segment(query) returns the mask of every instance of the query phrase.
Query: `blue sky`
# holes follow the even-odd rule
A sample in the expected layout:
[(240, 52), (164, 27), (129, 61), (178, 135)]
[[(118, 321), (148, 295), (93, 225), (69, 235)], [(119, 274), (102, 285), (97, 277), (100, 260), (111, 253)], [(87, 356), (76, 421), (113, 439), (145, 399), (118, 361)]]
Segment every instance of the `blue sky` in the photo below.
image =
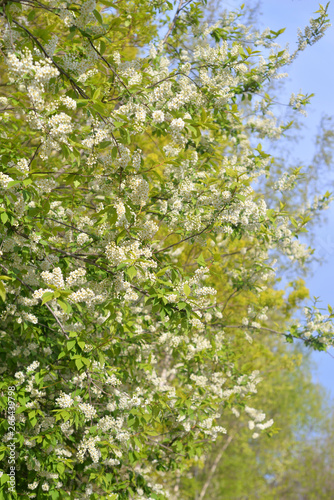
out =
[[(306, 163), (310, 161), (314, 153), (314, 140), (321, 116), (325, 113), (334, 117), (333, 79), (334, 28), (330, 27), (322, 39), (299, 55), (294, 64), (288, 69), (289, 75), (286, 86), (289, 93), (301, 89), (305, 93), (314, 93), (308, 112), (304, 137), (297, 149), (296, 155)], [(324, 308), (329, 304), (334, 305), (334, 294), (333, 290), (334, 278), (334, 204), (326, 213), (327, 221), (320, 227), (316, 229), (314, 244), (318, 256), (322, 259), (322, 263), (313, 267), (313, 275), (306, 280), (312, 296), (320, 297)], [(318, 2), (311, 0), (264, 0), (261, 7), (262, 14), (261, 19), (264, 25), (276, 30), (282, 27), (287, 28), (282, 37), (282, 41), (289, 43), (291, 53), (294, 49), (297, 29), (302, 28), (307, 24), (313, 12), (318, 9)], [(313, 358), (316, 364), (314, 371), (314, 378), (326, 387), (334, 399), (334, 359), (327, 352), (313, 354)], [(329, 6), (329, 15), (334, 24), (334, 4)], [(328, 182), (333, 180), (334, 164), (328, 175)], [(333, 348), (330, 352), (334, 356)]]
[[(333, 64), (334, 44), (334, 27), (330, 27), (323, 38), (300, 54), (291, 66), (281, 71), (288, 72), (289, 76), (285, 81), (284, 88), (279, 96), (280, 101), (288, 103), (292, 93), (315, 94), (307, 108), (308, 117), (303, 118), (304, 127), (302, 138), (298, 143), (288, 144), (293, 158), (300, 160), (303, 165), (310, 164), (315, 152), (315, 140), (321, 117), (325, 114), (334, 118), (333, 80), (334, 72)], [(275, 31), (285, 27), (285, 31), (278, 40), (282, 47), (289, 45), (289, 50), (292, 54), (297, 47), (297, 34), (298, 28), (304, 29), (311, 17), (318, 17), (314, 13), (319, 9), (319, 2), (315, 0), (220, 0), (219, 8), (232, 10), (240, 7), (243, 3), (252, 6), (259, 2), (259, 27), (263, 29), (268, 27)], [(313, 265), (312, 271), (306, 279), (306, 284), (310, 290), (310, 297), (320, 297), (319, 307), (327, 308), (327, 303), (334, 307), (334, 200), (331, 206), (324, 214), (324, 222), (314, 230), (314, 237), (313, 246), (316, 250), (315, 254), (320, 262)], [(321, 383), (334, 401), (334, 347), (327, 352), (313, 353), (314, 368), (313, 373), (314, 380)], [(326, 174), (326, 179), (323, 179), (324, 191), (317, 194), (323, 194), (327, 189), (334, 193), (334, 164)], [(334, 0), (333, 0), (328, 9), (330, 19), (334, 26)], [(326, 6), (327, 0), (321, 3)]]
[[(330, 27), (322, 39), (299, 55), (292, 66), (286, 69), (290, 76), (285, 82), (285, 90), (281, 96), (288, 100), (292, 92), (315, 93), (307, 110), (309, 115), (305, 120), (306, 127), (301, 142), (288, 146), (294, 148), (293, 155), (306, 164), (311, 162), (315, 149), (314, 142), (321, 116), (326, 114), (334, 117), (333, 78), (334, 27)], [(298, 28), (303, 29), (312, 15), (318, 8), (318, 2), (314, 0), (263, 0), (260, 7), (262, 14), (259, 20), (263, 29), (267, 27), (276, 31), (282, 28), (287, 28), (278, 41), (283, 45), (289, 44), (290, 54), (296, 49), (297, 32)], [(330, 303), (334, 308), (334, 201), (331, 207), (325, 213), (327, 221), (315, 229), (314, 247), (316, 248), (316, 254), (323, 262), (313, 266), (313, 274), (306, 279), (306, 283), (310, 290), (310, 295), (320, 297), (321, 303), (325, 308)], [(329, 354), (325, 352), (312, 354), (315, 363), (314, 374), (314, 380), (323, 384), (334, 400), (334, 358)], [(221, 6), (232, 9), (241, 5), (243, 1), (229, 0), (224, 0)], [(323, 181), (325, 185), (334, 184), (334, 164)], [(329, 16), (334, 25), (334, 1), (329, 7)], [(334, 348), (330, 352), (334, 357)]]

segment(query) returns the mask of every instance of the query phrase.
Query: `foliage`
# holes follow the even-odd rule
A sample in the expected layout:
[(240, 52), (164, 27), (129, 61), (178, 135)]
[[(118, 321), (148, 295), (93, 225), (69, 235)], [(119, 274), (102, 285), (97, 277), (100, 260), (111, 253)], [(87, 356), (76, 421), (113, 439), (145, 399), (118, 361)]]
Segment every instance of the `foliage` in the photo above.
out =
[[(0, 138), (1, 170), (1, 279), (0, 284), (2, 332), (2, 411), (12, 409), (5, 396), (15, 394), (16, 426), (13, 434), (10, 418), (1, 420), (3, 442), (0, 452), (5, 472), (1, 477), (2, 497), (69, 499), (166, 499), (181, 474), (195, 463), (225, 429), (226, 415), (245, 411), (252, 419), (255, 439), (274, 424), (271, 418), (248, 404), (262, 378), (252, 359), (247, 359), (249, 343), (271, 333), (292, 343), (295, 338), (316, 349), (324, 349), (333, 342), (332, 310), (323, 315), (316, 307), (305, 309), (305, 323), (283, 323), (305, 294), (302, 282), (296, 282), (291, 300), (272, 288), (275, 277), (273, 250), (303, 264), (312, 252), (297, 240), (309, 220), (328, 204), (330, 193), (320, 196), (316, 204), (289, 213), (280, 201), (270, 207), (255, 184), (263, 175), (270, 176), (271, 158), (255, 140), (284, 133), (290, 124), (277, 125), (271, 114), (269, 96), (263, 106), (258, 93), (308, 45), (319, 39), (328, 25), (326, 8), (321, 7), (311, 25), (300, 37), (298, 50), (292, 55), (275, 47), (280, 32), (251, 33), (232, 13), (210, 27), (202, 22), (204, 1), (180, 1), (171, 20), (167, 15), (173, 4), (161, 1), (67, 2), (22, 1), (1, 3), (2, 40), (1, 113), (4, 127)], [(293, 187), (299, 174), (285, 175), (272, 187), (281, 193)], [(9, 484), (11, 448), (15, 445), (16, 488)], [(290, 105), (298, 111), (310, 97), (299, 95)], [(161, 25), (167, 31), (163, 39), (159, 39)]]
[[(262, 367), (263, 380), (259, 386), (257, 395), (253, 398), (253, 406), (268, 408), (275, 423), (269, 430), (268, 434), (258, 439), (251, 439), (249, 426), (253, 425), (247, 413), (236, 419), (232, 414), (223, 418), (228, 418), (229, 435), (219, 438), (204, 463), (193, 470), (193, 474), (189, 479), (183, 478), (180, 485), (182, 491), (180, 498), (202, 499), (211, 498), (226, 498), (235, 500), (260, 498), (267, 500), (291, 498), (298, 498), (296, 486), (299, 482), (304, 485), (299, 489), (307, 494), (307, 498), (322, 498), (319, 494), (319, 481), (307, 480), (307, 469), (304, 462), (301, 458), (307, 450), (321, 445), (329, 434), (327, 430), (328, 419), (324, 416), (331, 412), (325, 404), (325, 393), (311, 381), (308, 356), (296, 347), (292, 351), (276, 339), (272, 339), (266, 350), (254, 342), (248, 357)], [(324, 463), (329, 459), (330, 453), (323, 450), (323, 460), (315, 460), (315, 476), (323, 476)], [(289, 490), (291, 496), (286, 495)]]

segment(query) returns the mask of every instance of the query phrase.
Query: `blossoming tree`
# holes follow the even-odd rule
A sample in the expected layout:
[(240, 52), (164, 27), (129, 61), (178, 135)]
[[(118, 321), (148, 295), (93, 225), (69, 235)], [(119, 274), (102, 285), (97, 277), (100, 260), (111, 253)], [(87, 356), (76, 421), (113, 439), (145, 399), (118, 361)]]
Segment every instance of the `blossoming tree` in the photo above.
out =
[[(248, 413), (254, 440), (274, 423), (268, 414), (251, 406), (251, 397), (261, 379), (259, 371), (240, 370), (235, 363), (236, 336), (246, 344), (255, 335), (279, 335), (291, 342), (296, 338), (316, 349), (324, 349), (334, 341), (330, 310), (324, 315), (316, 308), (305, 309), (305, 322), (293, 323), (283, 330), (274, 323), (275, 312), (256, 299), (274, 280), (273, 250), (303, 264), (312, 252), (297, 239), (313, 215), (328, 205), (329, 193), (319, 197), (310, 208), (300, 207), (299, 213), (288, 213), (280, 202), (270, 208), (255, 183), (265, 175), (270, 176), (271, 157), (259, 145), (254, 148), (254, 138), (281, 135), (289, 125), (277, 123), (272, 115), (270, 96), (260, 91), (306, 47), (322, 36), (328, 24), (326, 8), (321, 7), (309, 27), (299, 34), (299, 47), (293, 55), (276, 47), (277, 32), (255, 33), (238, 23), (238, 14), (227, 15), (211, 27), (202, 22), (203, 1), (179, 1), (170, 19), (167, 15), (174, 5), (159, 0), (82, 2), (24, 0), (1, 2), (1, 57), (0, 108), (3, 126), (0, 139), (1, 332), (3, 361), (1, 391), (15, 391), (15, 437), (5, 417), (0, 425), (4, 437), (0, 453), (4, 473), (0, 479), (4, 498), (99, 499), (164, 499), (170, 495), (174, 479), (221, 434), (230, 432), (223, 427), (224, 413)], [(293, 189), (300, 172), (286, 172), (272, 187), (278, 191)], [(8, 489), (10, 443), (15, 443), (15, 488)], [(294, 96), (289, 105), (298, 112), (308, 102), (308, 96)], [(243, 307), (236, 308), (235, 297), (244, 297)]]

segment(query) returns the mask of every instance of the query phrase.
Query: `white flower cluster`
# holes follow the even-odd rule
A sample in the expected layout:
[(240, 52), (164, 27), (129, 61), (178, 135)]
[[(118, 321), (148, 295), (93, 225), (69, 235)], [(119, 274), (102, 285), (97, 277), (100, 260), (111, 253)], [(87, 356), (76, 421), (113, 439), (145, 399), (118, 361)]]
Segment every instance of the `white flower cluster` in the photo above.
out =
[(19, 81), (26, 82), (25, 77), (26, 75), (30, 81), (27, 85), (27, 92), (32, 104), (38, 111), (43, 111), (45, 104), (43, 96), (45, 90), (45, 86), (49, 81), (51, 79), (58, 76), (59, 72), (49, 59), (42, 59), (35, 62), (32, 54), (27, 48), (22, 53), (10, 53), (7, 58), (7, 63), (10, 75), (11, 81)]
[(39, 361), (34, 361), (32, 364), (27, 367), (27, 373), (34, 371), (39, 367), (40, 363)]
[(50, 292), (52, 293), (54, 291), (50, 289), (44, 289), (40, 288), (40, 289), (34, 291), (33, 296), (34, 299), (41, 299), (45, 293)]
[(132, 203), (136, 205), (144, 206), (148, 200), (149, 194), (149, 183), (140, 176), (133, 176), (128, 183), (129, 191), (128, 195)]
[(66, 284), (69, 288), (70, 287), (79, 283), (81, 284), (82, 283), (82, 279), (86, 274), (86, 269), (82, 268), (78, 268), (77, 270), (71, 272), (67, 278), (66, 279)]
[[(272, 426), (274, 423), (273, 419), (268, 420), (266, 423), (261, 423), (266, 417), (265, 413), (262, 412), (253, 408), (246, 406), (245, 407), (245, 411), (253, 420), (248, 421), (248, 426), (250, 430), (256, 429), (263, 430), (264, 430)], [(255, 440), (260, 435), (256, 432), (252, 436)]]
[(61, 103), (67, 108), (70, 110), (76, 110), (77, 106), (77, 104), (75, 100), (68, 96), (61, 96), (60, 99)]
[(115, 418), (109, 416), (105, 416), (100, 420), (98, 424), (98, 428), (106, 432), (107, 432), (111, 429), (118, 431), (122, 429), (124, 422), (124, 418), (121, 417)]
[(211, 287), (202, 287), (196, 289), (195, 292), (197, 296), (215, 295), (216, 295), (218, 291)]
[(74, 430), (75, 429), (71, 428), (71, 425), (69, 421), (65, 422), (63, 422), (60, 426), (60, 428), (63, 434), (67, 436), (71, 436), (69, 435), (73, 434)]
[(274, 184), (274, 189), (283, 192), (283, 191), (287, 191), (293, 188), (295, 184), (296, 179), (296, 175), (290, 174), (286, 171), (281, 178)]
[(76, 19), (76, 24), (78, 27), (83, 29), (90, 21), (94, 20), (94, 18), (92, 15), (93, 10), (96, 8), (96, 1), (94, 0), (88, 0), (82, 4), (80, 12), (80, 16)]
[(95, 408), (91, 405), (87, 403), (80, 403), (78, 406), (80, 410), (84, 413), (85, 417), (86, 420), (91, 419), (97, 416), (97, 412)]
[(151, 240), (157, 232), (159, 228), (158, 224), (151, 220), (147, 220), (144, 224), (141, 229), (140, 234), (142, 240)]
[(173, 119), (170, 125), (173, 132), (180, 132), (185, 126), (185, 122), (180, 118), (176, 119)]
[(155, 110), (152, 114), (152, 118), (154, 123), (159, 123), (157, 124), (164, 122), (165, 118), (164, 113), (162, 110)]
[[(109, 261), (112, 266), (117, 266), (123, 262), (128, 262), (129, 264), (134, 263), (138, 260), (140, 260), (141, 267), (146, 269), (149, 267), (155, 268), (157, 264), (151, 259), (152, 255), (152, 251), (147, 247), (141, 246), (139, 242), (137, 241), (133, 243), (121, 246), (117, 246), (114, 241), (106, 246), (106, 255)], [(143, 262), (145, 258), (146, 262)]]
[(53, 138), (57, 138), (58, 140), (62, 140), (63, 142), (67, 142), (67, 138), (66, 136), (72, 132), (73, 128), (71, 121), (72, 121), (71, 117), (62, 111), (61, 113), (52, 116), (48, 119), (48, 123), (50, 134)]
[(16, 168), (21, 172), (24, 174), (27, 174), (29, 171), (29, 161), (23, 158), (19, 160), (18, 160), (16, 164)]
[(91, 303), (94, 298), (96, 298), (95, 294), (94, 293), (91, 289), (87, 288), (82, 288), (77, 291), (78, 292), (73, 292), (73, 293), (69, 295), (68, 299), (73, 302), (75, 303), (84, 302)]
[(35, 181), (36, 188), (37, 186), (39, 190), (46, 193), (49, 193), (55, 188), (56, 184), (55, 180), (51, 178), (42, 178)]
[(74, 401), (71, 397), (71, 396), (62, 392), (61, 392), (60, 396), (55, 400), (57, 405), (61, 407), (62, 408), (68, 408), (72, 406), (74, 402)]
[(36, 489), (39, 484), (39, 482), (38, 481), (34, 481), (34, 482), (27, 485), (28, 489), (32, 490)]
[[(118, 70), (121, 76), (128, 78), (128, 86), (137, 85), (142, 82), (142, 73), (138, 70), (140, 70), (140, 66), (138, 61), (136, 60), (121, 62), (120, 58), (118, 53), (114, 52), (114, 60), (118, 66)], [(135, 118), (140, 121), (145, 121), (146, 116), (146, 112), (143, 107), (138, 107), (138, 113), (143, 115)]]
[(10, 53), (7, 58), (7, 62), (10, 73), (15, 76), (21, 78), (27, 74), (33, 77), (35, 81), (39, 84), (43, 83), (47, 83), (50, 79), (59, 75), (59, 72), (55, 66), (47, 59), (42, 59), (38, 61), (34, 61), (32, 53), (27, 49), (25, 49), (21, 54), (20, 52), (18, 57), (15, 53)]
[[(316, 306), (312, 306), (314, 307), (304, 308), (304, 312), (306, 319), (306, 323), (302, 332), (304, 337), (307, 339), (309, 339), (314, 336), (319, 341), (324, 344), (333, 345), (334, 326), (331, 320), (331, 314), (323, 314)], [(299, 324), (295, 325), (299, 328)]]
[(14, 376), (15, 376), (15, 377), (18, 381), (19, 384), (22, 384), (23, 383), (25, 379), (25, 374), (24, 376), (23, 372), (16, 372)]
[(90, 78), (91, 78), (98, 73), (98, 71), (95, 67), (94, 69), (89, 70), (83, 73), (81, 73), (77, 79), (79, 83), (84, 83)]
[(106, 255), (112, 266), (117, 266), (126, 258), (125, 256), (125, 252), (123, 248), (118, 246), (113, 242), (109, 244), (108, 244), (106, 248)]
[(5, 189), (7, 189), (8, 184), (14, 180), (9, 176), (8, 175), (3, 173), (4, 172), (0, 172), (0, 185)]
[(64, 289), (65, 285), (62, 272), (60, 268), (56, 267), (57, 268), (54, 268), (52, 272), (46, 271), (41, 272), (41, 277), (45, 283), (55, 286), (57, 288)]
[(110, 374), (112, 375), (107, 375), (106, 380), (105, 378), (105, 383), (114, 387), (118, 386), (116, 385), (121, 385), (121, 381), (118, 379), (117, 378), (115, 374)]
[(8, 105), (8, 101), (9, 102), (7, 97), (3, 96), (1, 96), (0, 99), (0, 105), (1, 107), (5, 107)]
[(105, 461), (104, 464), (112, 467), (116, 465), (119, 465), (120, 463), (121, 462), (117, 459), (109, 459)]
[(95, 446), (98, 441), (100, 441), (100, 436), (90, 437), (85, 436), (80, 444), (78, 448), (77, 457), (79, 461), (79, 462), (83, 462), (87, 449), (94, 463), (98, 463), (101, 453)]
[(28, 313), (24, 311), (22, 311), (22, 318), (25, 320), (34, 324), (37, 324), (38, 322), (38, 318), (34, 315), (30, 313)]

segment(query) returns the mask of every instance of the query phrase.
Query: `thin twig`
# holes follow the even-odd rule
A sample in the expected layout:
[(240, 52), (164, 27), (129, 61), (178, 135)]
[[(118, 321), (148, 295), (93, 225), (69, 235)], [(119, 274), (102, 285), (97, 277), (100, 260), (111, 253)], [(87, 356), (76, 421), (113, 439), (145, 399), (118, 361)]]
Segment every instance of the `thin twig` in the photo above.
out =
[[(59, 224), (67, 227), (70, 228), (79, 233), (83, 233), (86, 234), (94, 239), (96, 236), (89, 233), (83, 230), (79, 229), (74, 226), (67, 224), (51, 217), (44, 217), (44, 219), (53, 221)], [(41, 220), (43, 218), (39, 217), (33, 217), (33, 219)]]
[(193, 0), (189, 0), (186, 4), (184, 4), (184, 0), (180, 0), (179, 3), (178, 7), (172, 22), (163, 40), (163, 44), (164, 44), (168, 41), (167, 40), (175, 27), (176, 21), (182, 9), (192, 1)]
[(93, 49), (105, 63), (108, 67), (113, 73), (120, 82), (125, 89), (126, 89), (130, 96), (131, 96), (131, 92), (118, 74), (114, 69), (103, 56), (96, 48), (90, 39), (89, 38), (89, 42)]
[(223, 328), (228, 328), (247, 329), (251, 329), (269, 331), (267, 332), (278, 334), (284, 336), (290, 335), (294, 338), (298, 340), (304, 340), (302, 339), (291, 334), (292, 333), (289, 334), (282, 332), (266, 327), (258, 326), (260, 327), (249, 325), (223, 325)]
[(28, 166), (30, 167), (38, 152), (40, 147), (41, 147), (41, 144), (39, 144), (36, 149), (30, 161)]

